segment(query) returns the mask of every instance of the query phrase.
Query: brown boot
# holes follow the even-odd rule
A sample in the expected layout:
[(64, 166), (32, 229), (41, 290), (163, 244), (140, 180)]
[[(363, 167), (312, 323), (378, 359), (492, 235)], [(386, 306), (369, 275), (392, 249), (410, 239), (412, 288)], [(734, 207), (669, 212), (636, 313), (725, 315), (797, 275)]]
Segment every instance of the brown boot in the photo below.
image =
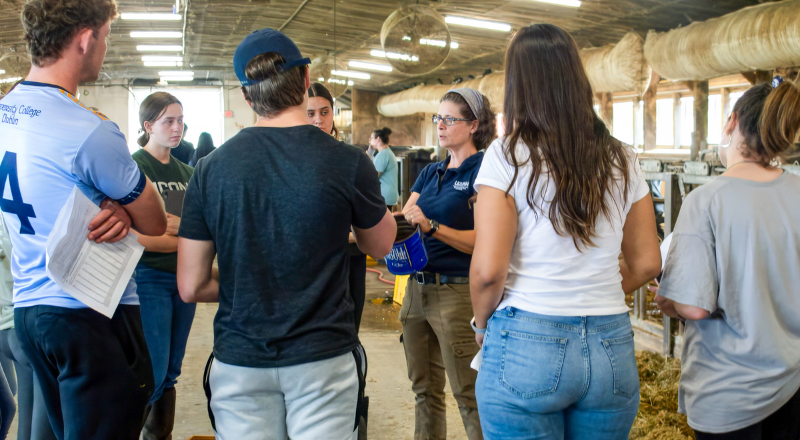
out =
[(174, 387), (164, 389), (162, 396), (153, 404), (144, 426), (142, 433), (142, 440), (172, 440), (172, 432), (174, 424), (176, 397), (176, 391)]

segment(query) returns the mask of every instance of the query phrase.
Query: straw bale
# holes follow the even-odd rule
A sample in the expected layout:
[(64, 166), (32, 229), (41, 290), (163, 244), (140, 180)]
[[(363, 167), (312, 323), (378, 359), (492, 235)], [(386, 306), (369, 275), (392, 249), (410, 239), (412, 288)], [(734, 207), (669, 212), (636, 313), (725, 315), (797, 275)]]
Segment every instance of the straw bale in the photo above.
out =
[(746, 71), (763, 70), (800, 65), (800, 0), (787, 0), (780, 2), (772, 2), (746, 8), (703, 22), (699, 22), (663, 33), (649, 32), (644, 47), (645, 56), (649, 65), (663, 77), (673, 80), (702, 80)]
[(594, 48), (584, 49), (579, 52), (594, 92), (601, 93), (621, 91), (634, 91), (638, 94), (642, 94), (648, 86), (651, 70), (645, 60), (643, 49), (644, 41), (639, 35), (633, 32), (628, 32), (617, 44)]
[[(643, 39), (635, 33), (628, 33), (618, 44), (581, 50), (581, 57), (594, 92), (634, 91), (642, 94), (649, 83), (651, 69), (646, 65), (643, 53)], [(480, 78), (464, 81), (456, 85), (439, 85), (419, 86), (400, 92), (381, 97), (378, 102), (378, 112), (387, 117), (396, 117), (419, 113), (436, 113), (442, 96), (451, 88), (469, 87), (478, 90), (488, 98), (495, 112), (502, 112), (504, 96), (504, 72), (494, 72)]]

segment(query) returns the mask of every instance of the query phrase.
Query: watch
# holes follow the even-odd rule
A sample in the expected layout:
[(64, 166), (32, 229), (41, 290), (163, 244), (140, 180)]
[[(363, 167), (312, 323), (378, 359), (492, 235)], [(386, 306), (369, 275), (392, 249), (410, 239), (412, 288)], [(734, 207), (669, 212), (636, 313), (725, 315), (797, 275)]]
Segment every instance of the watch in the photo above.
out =
[(474, 332), (478, 334), (482, 334), (482, 335), (486, 333), (486, 328), (480, 329), (482, 328), (477, 328), (475, 324), (475, 318), (473, 317), (470, 322), (470, 324)]
[(431, 236), (437, 232), (439, 228), (439, 222), (435, 220), (431, 219), (429, 219), (430, 229), (427, 233), (424, 233), (428, 236)]

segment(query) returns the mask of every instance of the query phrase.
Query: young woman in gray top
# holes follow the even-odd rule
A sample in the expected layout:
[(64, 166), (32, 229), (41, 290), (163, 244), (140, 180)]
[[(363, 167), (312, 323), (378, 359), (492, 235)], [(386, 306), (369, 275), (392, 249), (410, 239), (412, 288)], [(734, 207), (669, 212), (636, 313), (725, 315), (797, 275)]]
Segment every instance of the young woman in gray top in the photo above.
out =
[(775, 85), (763, 84), (752, 87), (738, 100), (726, 125), (718, 154), (728, 171), (714, 181), (695, 190), (686, 198), (676, 225), (657, 301), (664, 314), (686, 321), (685, 343), (682, 356), (682, 375), (679, 392), (679, 412), (687, 413), (689, 425), (696, 431), (697, 439), (800, 439), (800, 323), (800, 270), (800, 177), (786, 173), (775, 165), (777, 159), (791, 149), (800, 131), (800, 90), (796, 84), (776, 78)]

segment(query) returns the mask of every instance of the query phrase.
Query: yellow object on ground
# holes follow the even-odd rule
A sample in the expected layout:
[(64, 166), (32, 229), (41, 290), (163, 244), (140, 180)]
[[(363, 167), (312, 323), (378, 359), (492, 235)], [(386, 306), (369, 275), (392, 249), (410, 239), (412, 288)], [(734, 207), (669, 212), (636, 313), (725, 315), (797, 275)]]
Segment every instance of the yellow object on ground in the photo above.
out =
[(395, 279), (393, 302), (402, 305), (403, 299), (406, 291), (406, 287), (409, 277), (408, 275), (397, 275)]
[(367, 267), (376, 266), (377, 266), (377, 261), (371, 257), (369, 256), (367, 256)]

